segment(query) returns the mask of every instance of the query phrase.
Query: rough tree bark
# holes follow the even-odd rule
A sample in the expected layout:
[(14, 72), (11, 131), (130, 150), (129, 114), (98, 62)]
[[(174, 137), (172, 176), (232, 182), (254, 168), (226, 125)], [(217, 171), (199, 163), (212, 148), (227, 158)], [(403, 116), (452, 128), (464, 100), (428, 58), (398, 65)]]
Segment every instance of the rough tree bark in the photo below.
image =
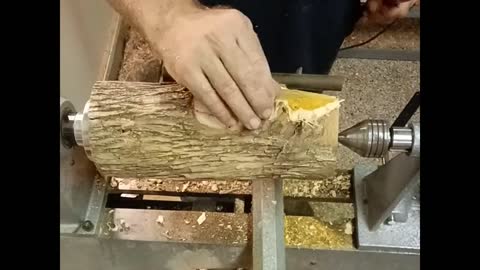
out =
[(263, 178), (281, 177), (285, 179), (317, 179), (333, 175), (336, 168), (336, 152), (337, 146), (339, 101), (334, 97), (323, 95), (284, 89), (281, 96), (276, 101), (274, 114), (257, 131), (216, 129), (200, 124), (193, 114), (191, 93), (180, 85), (162, 85), (155, 83), (103, 81), (94, 85), (89, 103), (88, 118), (88, 134), (90, 157), (102, 174), (106, 176), (184, 180), (249, 180)]

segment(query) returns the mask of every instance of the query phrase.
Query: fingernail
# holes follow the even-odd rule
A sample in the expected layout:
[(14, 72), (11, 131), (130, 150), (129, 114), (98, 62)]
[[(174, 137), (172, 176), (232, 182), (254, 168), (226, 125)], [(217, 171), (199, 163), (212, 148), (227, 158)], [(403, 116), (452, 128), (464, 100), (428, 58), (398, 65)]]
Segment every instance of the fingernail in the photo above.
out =
[(257, 118), (252, 118), (249, 122), (250, 126), (252, 129), (256, 129), (258, 128), (260, 124), (260, 120)]
[(270, 117), (272, 113), (272, 109), (266, 109), (262, 114), (263, 118), (267, 119), (270, 118)]

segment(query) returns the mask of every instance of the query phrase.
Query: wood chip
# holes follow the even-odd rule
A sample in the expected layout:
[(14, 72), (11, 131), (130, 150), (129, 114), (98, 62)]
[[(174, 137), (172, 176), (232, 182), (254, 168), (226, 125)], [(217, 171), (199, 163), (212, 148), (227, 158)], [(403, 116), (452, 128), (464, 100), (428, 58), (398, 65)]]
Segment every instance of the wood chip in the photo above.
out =
[(185, 192), (189, 186), (190, 184), (190, 182), (185, 183), (182, 187), (182, 192)]
[(199, 217), (197, 220), (197, 222), (200, 226), (206, 219), (206, 214), (204, 211)]
[(345, 234), (352, 235), (353, 233), (352, 223), (350, 222), (349, 222), (345, 224), (345, 228), (344, 232)]
[(190, 224), (190, 221), (189, 220), (184, 220), (185, 224), (188, 224), (186, 225)]
[(232, 230), (232, 226), (231, 225), (227, 225), (226, 228), (230, 230)]
[(156, 220), (157, 223), (163, 225), (164, 221), (164, 219), (163, 215), (159, 215)]
[(218, 191), (218, 185), (216, 184), (212, 184), (211, 189), (213, 191)]
[(119, 187), (118, 186), (119, 184), (118, 183), (115, 179), (112, 178), (110, 182), (110, 186), (113, 188)]

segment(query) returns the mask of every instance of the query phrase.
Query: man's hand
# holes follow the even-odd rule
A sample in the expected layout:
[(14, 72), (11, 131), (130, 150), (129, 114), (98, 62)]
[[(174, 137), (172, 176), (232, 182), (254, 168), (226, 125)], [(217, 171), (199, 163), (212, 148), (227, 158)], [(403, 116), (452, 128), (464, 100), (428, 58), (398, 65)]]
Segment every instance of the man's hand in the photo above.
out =
[(367, 14), (366, 14), (368, 21), (381, 24), (387, 24), (391, 23), (397, 19), (402, 18), (407, 16), (411, 7), (415, 5), (419, 1), (417, 0), (369, 0), (367, 2)]
[(279, 89), (278, 84), (273, 80), (263, 51), (249, 19), (240, 12), (233, 9), (205, 9), (199, 8), (188, 13), (178, 14), (165, 32), (146, 31), (147, 36), (154, 48), (161, 56), (168, 71), (176, 81), (185, 86), (193, 93), (194, 97), (204, 104), (212, 114), (228, 127), (236, 125), (236, 117), (246, 128), (255, 129), (259, 127), (262, 119), (268, 119), (272, 113), (274, 99)]
[(247, 17), (237, 10), (231, 9), (209, 9), (201, 5), (195, 0), (108, 0), (112, 6), (134, 26), (145, 35), (155, 53), (159, 55), (168, 71), (177, 82), (185, 86), (193, 93), (196, 104), (201, 103), (203, 109), (207, 108), (211, 114), (228, 127), (238, 127), (239, 122), (249, 129), (255, 129), (259, 127), (262, 119), (268, 119), (273, 111), (274, 99), (280, 90), (279, 86), (272, 78), (269, 67), (259, 41), (250, 21)]

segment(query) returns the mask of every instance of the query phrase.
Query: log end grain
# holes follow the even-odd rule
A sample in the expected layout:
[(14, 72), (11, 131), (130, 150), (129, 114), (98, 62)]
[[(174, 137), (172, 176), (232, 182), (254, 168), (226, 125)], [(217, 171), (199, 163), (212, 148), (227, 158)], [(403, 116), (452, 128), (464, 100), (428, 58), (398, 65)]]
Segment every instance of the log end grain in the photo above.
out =
[(282, 88), (281, 95), (277, 98), (275, 106), (276, 110), (276, 115), (281, 114), (280, 110), (286, 110), (291, 121), (303, 121), (313, 125), (318, 125), (318, 120), (324, 116), (340, 107), (340, 101), (336, 97), (322, 94), (306, 92), (292, 89)]

